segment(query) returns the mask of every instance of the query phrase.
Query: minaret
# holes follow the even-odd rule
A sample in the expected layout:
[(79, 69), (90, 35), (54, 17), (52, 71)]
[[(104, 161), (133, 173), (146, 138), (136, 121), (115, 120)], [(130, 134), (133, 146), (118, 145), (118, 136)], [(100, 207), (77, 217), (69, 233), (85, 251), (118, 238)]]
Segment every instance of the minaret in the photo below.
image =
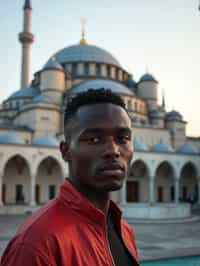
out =
[(26, 0), (24, 6), (24, 18), (23, 33), (22, 31), (19, 35), (19, 40), (22, 44), (22, 56), (21, 75), (21, 88), (25, 88), (29, 86), (29, 82), (30, 64), (30, 47), (34, 40), (34, 37), (32, 33), (31, 32), (31, 21), (32, 9), (31, 5), (30, 0)]

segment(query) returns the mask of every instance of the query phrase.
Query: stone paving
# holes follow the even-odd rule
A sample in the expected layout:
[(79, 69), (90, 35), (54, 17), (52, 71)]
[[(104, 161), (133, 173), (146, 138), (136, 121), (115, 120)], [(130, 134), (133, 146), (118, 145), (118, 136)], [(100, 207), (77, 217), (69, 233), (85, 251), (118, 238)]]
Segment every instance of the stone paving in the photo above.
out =
[[(196, 255), (200, 255), (200, 211), (196, 211), (191, 219), (179, 220), (162, 221), (158, 221), (154, 222), (150, 221), (135, 220), (129, 221), (133, 226), (135, 231), (137, 243), (139, 250), (140, 259), (144, 261), (145, 260), (150, 260), (164, 258), (168, 258), (184, 256)], [(8, 241), (15, 232), (27, 215), (0, 215), (0, 257)]]

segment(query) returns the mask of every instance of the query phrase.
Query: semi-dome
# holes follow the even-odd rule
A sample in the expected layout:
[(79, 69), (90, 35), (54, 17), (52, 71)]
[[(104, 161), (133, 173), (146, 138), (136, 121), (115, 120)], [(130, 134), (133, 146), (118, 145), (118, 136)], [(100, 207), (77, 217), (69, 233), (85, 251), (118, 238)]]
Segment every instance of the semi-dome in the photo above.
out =
[(10, 133), (12, 132), (0, 135), (0, 143), (3, 144), (25, 144), (25, 140), (18, 135), (14, 133)]
[(173, 110), (169, 112), (168, 112), (166, 116), (167, 121), (168, 120), (173, 120), (171, 119), (175, 120), (173, 119), (178, 120), (182, 120), (182, 116), (178, 111), (174, 110)]
[(196, 148), (189, 144), (186, 143), (182, 145), (176, 149), (177, 154), (178, 153), (191, 154), (198, 154), (198, 152)]
[(78, 85), (70, 90), (70, 94), (74, 94), (86, 91), (89, 89), (102, 89), (100, 88), (108, 89), (112, 90), (114, 93), (126, 95), (133, 96), (134, 94), (134, 93), (121, 83), (115, 81), (99, 79), (93, 79), (95, 80), (91, 80), (83, 82)]
[[(55, 53), (53, 57), (61, 64), (71, 62), (95, 62), (109, 64), (121, 67), (120, 64), (110, 53), (103, 49), (93, 45), (84, 44), (86, 45), (77, 44), (79, 45), (75, 45), (67, 47)], [(49, 59), (47, 63), (48, 65), (48, 62), (53, 59)]]
[(26, 88), (23, 88), (17, 91), (12, 94), (11, 95), (8, 99), (24, 98), (32, 98), (36, 96), (40, 93), (40, 91), (38, 87), (30, 87)]
[(56, 58), (51, 58), (45, 65), (43, 69), (44, 70), (50, 70), (48, 69), (57, 70), (62, 70), (63, 72), (63, 68), (60, 63), (59, 63), (54, 59)]
[(134, 147), (134, 150), (137, 151), (147, 151), (147, 149), (144, 143), (135, 138), (133, 143)]
[(33, 102), (38, 102), (51, 103), (51, 101), (49, 97), (45, 95), (41, 94), (33, 98)]
[(32, 141), (32, 144), (38, 146), (50, 146), (55, 147), (59, 146), (59, 143), (58, 138), (57, 140), (54, 136), (48, 135), (42, 135), (44, 136), (40, 136), (36, 138)]
[(139, 82), (146, 81), (153, 81), (157, 82), (157, 81), (153, 75), (148, 73), (144, 74), (140, 79)]
[(131, 88), (135, 89), (136, 83), (134, 79), (133, 78), (132, 74), (129, 74), (127, 79), (126, 82), (125, 82), (128, 87)]
[(152, 148), (152, 151), (157, 152), (173, 152), (173, 150), (171, 146), (167, 144), (161, 143), (157, 143), (159, 144), (155, 144)]

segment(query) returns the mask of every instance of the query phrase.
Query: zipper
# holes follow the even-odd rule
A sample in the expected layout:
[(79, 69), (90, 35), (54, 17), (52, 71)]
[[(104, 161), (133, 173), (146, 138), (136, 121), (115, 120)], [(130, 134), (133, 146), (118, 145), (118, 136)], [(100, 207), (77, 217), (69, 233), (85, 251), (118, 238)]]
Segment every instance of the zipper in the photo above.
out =
[(112, 266), (117, 266), (115, 264), (111, 250), (109, 241), (108, 236), (108, 230), (106, 222), (105, 225), (105, 232), (107, 244), (109, 252), (112, 262)]

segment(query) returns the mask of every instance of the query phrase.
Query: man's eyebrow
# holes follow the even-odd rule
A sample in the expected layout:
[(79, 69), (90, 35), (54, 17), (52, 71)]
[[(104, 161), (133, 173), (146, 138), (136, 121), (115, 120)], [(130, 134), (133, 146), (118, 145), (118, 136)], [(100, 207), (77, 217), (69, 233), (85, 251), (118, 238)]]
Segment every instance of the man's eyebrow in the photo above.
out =
[[(113, 130), (109, 128), (108, 129), (106, 128), (107, 129), (103, 128), (88, 128), (84, 130), (81, 134), (81, 135), (84, 134), (99, 133), (100, 133), (104, 132), (108, 130)], [(117, 127), (113, 129), (119, 132), (131, 133), (130, 134), (132, 133), (131, 128), (127, 127)]]

